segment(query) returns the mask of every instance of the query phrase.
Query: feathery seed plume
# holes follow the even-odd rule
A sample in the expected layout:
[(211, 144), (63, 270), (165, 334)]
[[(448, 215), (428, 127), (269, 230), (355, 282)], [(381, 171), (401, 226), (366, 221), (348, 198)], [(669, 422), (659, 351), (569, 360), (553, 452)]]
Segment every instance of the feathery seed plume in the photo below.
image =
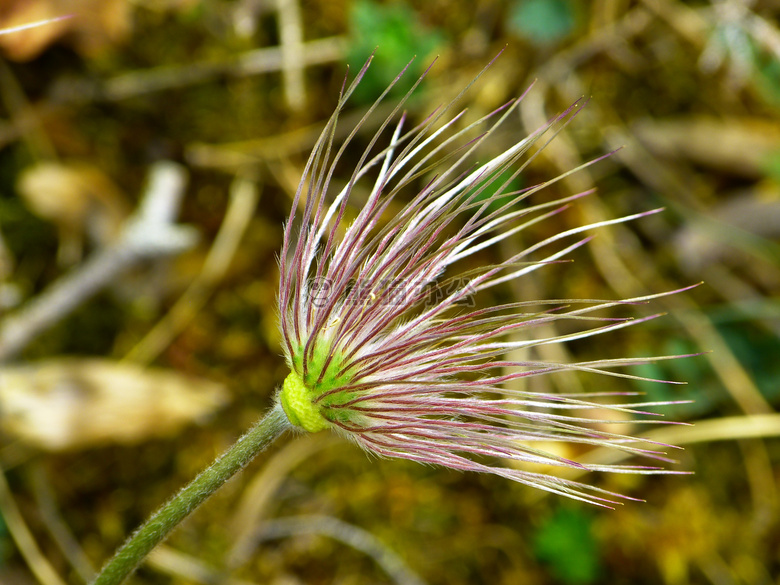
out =
[[(308, 160), (284, 232), (278, 302), (284, 354), (291, 371), (277, 397), (292, 424), (312, 433), (329, 428), (349, 437), (371, 453), (498, 475), (557, 494), (605, 506), (621, 495), (542, 472), (527, 463), (621, 473), (674, 473), (655, 466), (579, 464), (533, 446), (552, 441), (604, 446), (666, 462), (660, 445), (594, 428), (594, 413), (609, 408), (622, 413), (652, 415), (643, 409), (663, 403), (638, 402), (606, 405), (601, 400), (613, 393), (545, 394), (506, 388), (507, 381), (569, 370), (633, 378), (615, 368), (666, 358), (608, 360), (572, 363), (507, 360), (507, 351), (601, 335), (648, 319), (607, 319), (597, 312), (622, 304), (646, 302), (660, 294), (618, 301), (580, 300), (520, 301), (479, 308), (472, 302), (478, 293), (556, 262), (589, 240), (581, 234), (607, 225), (637, 219), (656, 210), (570, 229), (539, 241), (497, 264), (480, 266), (449, 277), (460, 262), (556, 214), (588, 192), (539, 203), (531, 197), (568, 174), (513, 192), (509, 184), (582, 107), (582, 101), (484, 164), (469, 167), (474, 151), (517, 109), (521, 96), (467, 127), (457, 126), (465, 111), (451, 113), (456, 100), (438, 109), (420, 124), (405, 131), (406, 114), (398, 115), (424, 74), (375, 133), (344, 188), (335, 193), (334, 171), (357, 131), (393, 87), (387, 89), (339, 148), (333, 143), (339, 114), (369, 65), (369, 59), (349, 86), (343, 87), (339, 103)], [(560, 320), (578, 320), (585, 329), (551, 338), (523, 337), (523, 332)], [(398, 116), (387, 146), (378, 146), (380, 139)], [(501, 460), (515, 460), (512, 467), (501, 466)]]

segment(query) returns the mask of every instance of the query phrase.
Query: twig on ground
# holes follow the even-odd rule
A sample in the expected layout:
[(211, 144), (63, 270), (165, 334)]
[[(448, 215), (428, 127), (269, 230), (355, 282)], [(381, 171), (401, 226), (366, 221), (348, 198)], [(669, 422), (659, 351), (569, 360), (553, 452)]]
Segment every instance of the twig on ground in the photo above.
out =
[(256, 542), (255, 535), (257, 528), (268, 514), (270, 505), (274, 496), (291, 470), (313, 455), (328, 447), (343, 441), (337, 436), (325, 437), (310, 435), (298, 438), (275, 453), (247, 485), (229, 523), (230, 533), (236, 536), (234, 542), (227, 555), (226, 566), (231, 569), (242, 565), (252, 556)]
[(307, 515), (302, 516), (283, 518), (267, 521), (260, 528), (254, 537), (259, 541), (281, 538), (306, 534), (317, 534), (329, 537), (364, 553), (369, 556), (397, 583), (404, 585), (425, 585), (424, 581), (409, 568), (400, 557), (371, 533), (363, 529), (328, 516)]
[[(220, 61), (195, 63), (173, 66), (164, 66), (121, 74), (94, 86), (91, 82), (75, 83), (69, 82), (67, 87), (61, 87), (55, 100), (59, 102), (117, 101), (160, 91), (203, 83), (222, 76), (242, 77), (282, 70), (285, 59), (283, 47), (270, 47), (249, 51), (232, 58)], [(301, 46), (301, 61), (303, 67), (340, 61), (345, 56), (347, 40), (343, 37), (328, 37), (307, 42)]]
[(300, 111), (305, 104), (304, 70), (306, 66), (300, 10), (298, 0), (276, 0), (281, 51), (282, 51), (282, 76), (285, 100), (289, 108), (294, 111)]
[(219, 584), (224, 585), (257, 585), (253, 582), (229, 577), (219, 570), (210, 566), (198, 558), (188, 555), (166, 545), (160, 545), (148, 555), (145, 565), (168, 575), (180, 578), (188, 582), (194, 582), (209, 585)]
[(89, 559), (72, 533), (69, 527), (62, 517), (57, 507), (51, 485), (44, 469), (41, 465), (32, 465), (32, 486), (38, 510), (54, 541), (84, 583), (88, 583), (94, 576), (96, 572)]
[(19, 354), (36, 336), (52, 326), (115, 279), (119, 275), (144, 260), (174, 255), (192, 247), (197, 239), (197, 233), (193, 228), (172, 223), (178, 211), (186, 180), (184, 168), (166, 160), (155, 164), (150, 173), (149, 185), (138, 210), (128, 220), (117, 242), (96, 253), (75, 270), (64, 276), (18, 311), (5, 319), (0, 326), (0, 363), (9, 361)]
[(38, 546), (29, 528), (26, 524), (14, 500), (4, 474), (0, 468), (0, 512), (10, 535), (31, 571), (41, 585), (65, 585), (65, 583), (54, 569)]
[(222, 279), (253, 216), (259, 196), (257, 185), (248, 179), (237, 177), (231, 186), (229, 205), (219, 231), (209, 252), (200, 273), (181, 296), (170, 310), (123, 359), (142, 363), (152, 362), (190, 322), (207, 301), (217, 283)]

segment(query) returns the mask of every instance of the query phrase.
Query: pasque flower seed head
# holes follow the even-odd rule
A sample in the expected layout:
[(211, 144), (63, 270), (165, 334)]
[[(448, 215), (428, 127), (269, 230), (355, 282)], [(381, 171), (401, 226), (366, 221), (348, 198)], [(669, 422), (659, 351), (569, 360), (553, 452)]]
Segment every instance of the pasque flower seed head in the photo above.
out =
[[(544, 394), (507, 388), (506, 381), (574, 370), (632, 378), (619, 367), (665, 358), (611, 360), (571, 363), (508, 360), (507, 351), (599, 335), (647, 320), (599, 318), (600, 311), (617, 305), (647, 301), (654, 296), (615, 301), (580, 300), (518, 301), (480, 308), (473, 303), (482, 291), (557, 262), (589, 239), (582, 233), (656, 212), (652, 211), (570, 229), (528, 246), (497, 264), (477, 265), (475, 255), (555, 215), (588, 192), (549, 201), (537, 201), (536, 193), (570, 173), (520, 190), (511, 190), (512, 181), (584, 104), (578, 102), (543, 127), (482, 164), (473, 165), (473, 154), (515, 111), (521, 96), (474, 123), (462, 125), (463, 111), (453, 114), (454, 100), (408, 131), (401, 109), (421, 78), (378, 129), (342, 189), (335, 189), (334, 171), (359, 129), (392, 88), (388, 88), (338, 148), (334, 140), (340, 112), (371, 62), (342, 91), (339, 103), (308, 160), (285, 227), (278, 301), (284, 352), (290, 371), (277, 398), (292, 424), (313, 433), (329, 427), (353, 440), (371, 453), (461, 469), (493, 473), (540, 489), (607, 506), (618, 494), (542, 472), (532, 464), (624, 473), (671, 473), (657, 467), (625, 465), (583, 465), (535, 447), (552, 441), (606, 446), (668, 462), (658, 445), (595, 428), (595, 414), (606, 408), (643, 416), (643, 422), (656, 422), (644, 408), (654, 403), (604, 404), (606, 394)], [(524, 332), (564, 319), (584, 325), (576, 332), (542, 339)]]

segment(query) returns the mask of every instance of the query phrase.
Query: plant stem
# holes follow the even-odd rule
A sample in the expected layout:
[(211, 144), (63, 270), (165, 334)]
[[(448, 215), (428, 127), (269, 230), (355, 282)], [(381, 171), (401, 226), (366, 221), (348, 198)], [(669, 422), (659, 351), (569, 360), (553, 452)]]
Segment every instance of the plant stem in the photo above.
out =
[(276, 404), (273, 409), (210, 466), (202, 472), (150, 518), (135, 532), (104, 567), (93, 582), (93, 585), (118, 585), (128, 577), (152, 550), (159, 543), (186, 517), (229, 479), (248, 464), (257, 454), (263, 450), (291, 425), (280, 405)]

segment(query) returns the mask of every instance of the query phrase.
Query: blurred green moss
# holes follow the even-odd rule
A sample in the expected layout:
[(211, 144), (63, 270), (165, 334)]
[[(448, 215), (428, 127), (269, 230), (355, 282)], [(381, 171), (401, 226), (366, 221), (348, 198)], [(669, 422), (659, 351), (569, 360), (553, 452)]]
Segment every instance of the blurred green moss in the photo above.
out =
[(353, 95), (354, 103), (371, 103), (382, 93), (408, 63), (412, 57), (416, 57), (410, 68), (393, 90), (393, 95), (405, 94), (427, 66), (433, 53), (444, 44), (444, 36), (440, 31), (426, 26), (420, 21), (419, 14), (403, 3), (384, 5), (368, 0), (358, 0), (350, 6), (350, 44), (347, 61), (357, 71), (373, 53), (374, 58), (368, 71)]
[(585, 585), (595, 582), (599, 576), (601, 570), (598, 543), (593, 534), (591, 515), (580, 509), (567, 507), (560, 507), (542, 523), (533, 536), (533, 549), (538, 559), (548, 565), (551, 572), (559, 581), (568, 585)]

